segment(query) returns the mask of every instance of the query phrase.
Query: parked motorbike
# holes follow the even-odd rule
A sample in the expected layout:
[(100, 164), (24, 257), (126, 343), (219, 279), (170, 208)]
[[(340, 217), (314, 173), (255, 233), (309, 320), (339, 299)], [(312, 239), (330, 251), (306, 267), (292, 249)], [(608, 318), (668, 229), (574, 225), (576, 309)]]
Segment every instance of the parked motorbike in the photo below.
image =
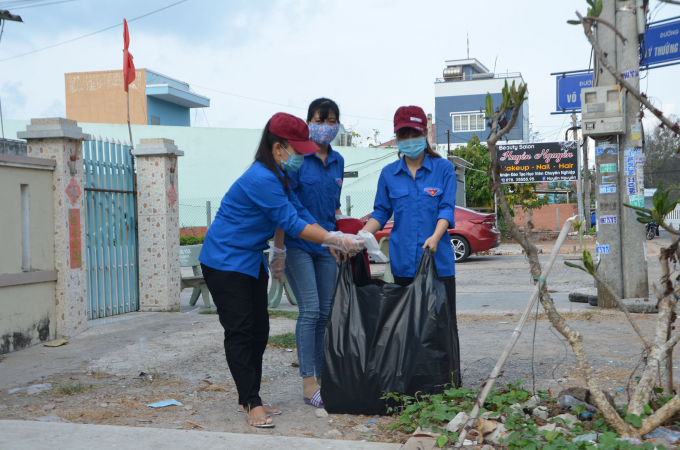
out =
[(659, 236), (659, 226), (656, 222), (651, 222), (646, 225), (646, 239), (648, 240), (652, 240), (655, 236)]

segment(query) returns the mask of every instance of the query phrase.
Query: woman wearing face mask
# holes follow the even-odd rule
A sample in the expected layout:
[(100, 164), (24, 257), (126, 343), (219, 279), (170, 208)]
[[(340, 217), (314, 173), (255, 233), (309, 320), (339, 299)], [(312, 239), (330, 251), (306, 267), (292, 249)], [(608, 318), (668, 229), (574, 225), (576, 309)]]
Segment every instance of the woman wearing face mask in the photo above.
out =
[[(374, 233), (383, 228), (394, 213), (394, 224), (390, 236), (390, 260), (396, 285), (405, 286), (411, 284), (424, 249), (429, 247), (434, 257), (439, 277), (445, 286), (455, 339), (455, 361), (459, 361), (458, 337), (455, 302), (455, 257), (447, 230), (455, 226), (456, 175), (452, 164), (438, 155), (431, 147), (425, 135), (427, 119), (423, 110), (415, 105), (398, 108), (394, 118), (394, 129), (401, 158), (383, 168), (379, 179), (373, 213), (362, 230)], [(453, 378), (454, 384), (460, 386), (460, 372), (457, 368)]]
[[(287, 255), (285, 273), (298, 302), (299, 314), (296, 327), (296, 340), (299, 363), (299, 372), (302, 379), (304, 402), (318, 408), (323, 407), (320, 395), (324, 332), (332, 301), (337, 268), (337, 256), (321, 245), (286, 234), (285, 245)], [(340, 196), (344, 170), (344, 158), (329, 145), (337, 135), (339, 128), (339, 108), (334, 101), (320, 97), (309, 105), (307, 120), (311, 140), (320, 148), (317, 152), (305, 156), (305, 162), (299, 171), (291, 173), (291, 187), (303, 205), (325, 230), (335, 230), (335, 216), (340, 214)]]
[[(262, 356), (268, 341), (269, 323), (267, 308), (268, 273), (263, 251), (268, 247), (267, 241), (273, 237), (277, 227), (292, 236), (348, 252), (361, 251), (364, 242), (355, 236), (324, 230), (301, 204), (290, 187), (291, 182), (288, 174), (298, 170), (304, 161), (304, 155), (318, 151), (318, 147), (309, 140), (309, 127), (300, 119), (284, 113), (278, 113), (273, 116), (265, 127), (253, 164), (231, 187), (224, 197), (212, 225), (206, 235), (199, 259), (207, 285), (217, 309), (220, 322), (225, 331), (224, 343), (226, 358), (239, 394), (239, 411), (247, 411), (249, 424), (256, 427), (269, 428), (274, 426), (270, 414), (281, 414), (278, 409), (263, 404), (259, 394), (262, 371)], [(282, 240), (277, 248), (271, 248), (270, 258), (273, 278), (281, 278), (285, 260)]]

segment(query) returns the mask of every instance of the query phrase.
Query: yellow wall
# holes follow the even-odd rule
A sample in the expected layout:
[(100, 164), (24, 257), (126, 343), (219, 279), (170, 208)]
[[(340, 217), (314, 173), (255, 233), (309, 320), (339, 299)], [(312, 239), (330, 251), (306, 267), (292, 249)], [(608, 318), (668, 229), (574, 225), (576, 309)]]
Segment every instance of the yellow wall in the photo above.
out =
[[(123, 70), (112, 71), (69, 73), (65, 74), (66, 112), (67, 118), (80, 122), (93, 123), (127, 124), (127, 112), (126, 93), (123, 86)], [(146, 69), (136, 69), (136, 79), (130, 85), (130, 116), (131, 124), (142, 125), (147, 125), (146, 84)]]
[[(29, 224), (31, 271), (50, 271), (55, 269), (54, 262), (53, 171), (0, 166), (0, 275), (22, 273), (21, 184), (29, 184)], [(38, 342), (56, 338), (56, 314), (55, 293), (56, 281), (0, 287), (0, 353), (6, 353)]]

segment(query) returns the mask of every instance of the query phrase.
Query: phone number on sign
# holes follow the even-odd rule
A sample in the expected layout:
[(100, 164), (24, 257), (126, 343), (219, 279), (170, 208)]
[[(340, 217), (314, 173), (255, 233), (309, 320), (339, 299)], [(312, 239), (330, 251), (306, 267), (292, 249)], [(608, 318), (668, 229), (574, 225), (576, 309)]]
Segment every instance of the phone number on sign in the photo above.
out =
[(508, 177), (506, 178), (501, 178), (501, 183), (536, 183), (548, 181), (567, 181), (571, 180), (570, 178), (554, 177)]

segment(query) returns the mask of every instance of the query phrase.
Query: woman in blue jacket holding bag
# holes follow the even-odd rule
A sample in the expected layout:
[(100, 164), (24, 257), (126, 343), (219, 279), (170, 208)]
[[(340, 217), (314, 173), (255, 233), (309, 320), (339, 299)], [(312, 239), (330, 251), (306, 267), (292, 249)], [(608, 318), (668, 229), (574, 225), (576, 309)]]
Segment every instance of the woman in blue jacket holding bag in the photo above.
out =
[[(268, 341), (269, 325), (267, 302), (268, 273), (263, 251), (268, 248), (267, 241), (273, 237), (277, 227), (289, 235), (346, 252), (358, 252), (363, 248), (363, 241), (356, 236), (324, 230), (300, 203), (291, 186), (290, 173), (298, 170), (304, 161), (304, 155), (318, 151), (318, 147), (309, 140), (309, 129), (301, 119), (284, 113), (276, 113), (265, 127), (253, 164), (230, 188), (224, 197), (214, 220), (206, 235), (199, 258), (204, 277), (217, 309), (220, 322), (224, 329), (224, 345), (227, 362), (238, 391), (240, 411), (247, 412), (249, 424), (255, 427), (270, 428), (274, 426), (269, 414), (280, 414), (279, 410), (263, 403), (259, 393), (262, 371), (262, 357)], [(270, 259), (273, 277), (281, 279), (286, 255), (282, 241), (279, 246), (271, 249)]]
[[(323, 407), (320, 391), (322, 372), (324, 332), (332, 301), (337, 270), (337, 256), (333, 250), (291, 235), (285, 235), (285, 246), (287, 254), (285, 273), (298, 303), (299, 315), (296, 326), (296, 342), (299, 364), (299, 373), (302, 380), (302, 394), (304, 403), (319, 408)], [(336, 103), (328, 98), (318, 98), (311, 103), (308, 110), (307, 122), (310, 132), (310, 138), (320, 150), (305, 156), (305, 164), (296, 172), (291, 174), (291, 187), (303, 205), (325, 230), (335, 230), (335, 216), (341, 214), (340, 196), (344, 174), (344, 158), (329, 145), (336, 138), (339, 128), (340, 111)]]
[[(379, 178), (373, 213), (362, 230), (373, 234), (382, 229), (394, 214), (394, 224), (390, 236), (390, 262), (396, 285), (406, 286), (412, 283), (424, 249), (429, 248), (434, 257), (439, 278), (444, 283), (456, 344), (458, 339), (455, 298), (455, 255), (451, 246), (447, 229), (455, 227), (455, 205), (457, 182), (452, 163), (442, 158), (431, 147), (426, 137), (427, 118), (421, 107), (407, 106), (398, 109), (394, 117), (394, 127), (400, 159), (384, 167)], [(460, 372), (453, 375), (454, 384), (460, 386)], [(455, 361), (459, 360), (459, 349), (455, 347)]]

